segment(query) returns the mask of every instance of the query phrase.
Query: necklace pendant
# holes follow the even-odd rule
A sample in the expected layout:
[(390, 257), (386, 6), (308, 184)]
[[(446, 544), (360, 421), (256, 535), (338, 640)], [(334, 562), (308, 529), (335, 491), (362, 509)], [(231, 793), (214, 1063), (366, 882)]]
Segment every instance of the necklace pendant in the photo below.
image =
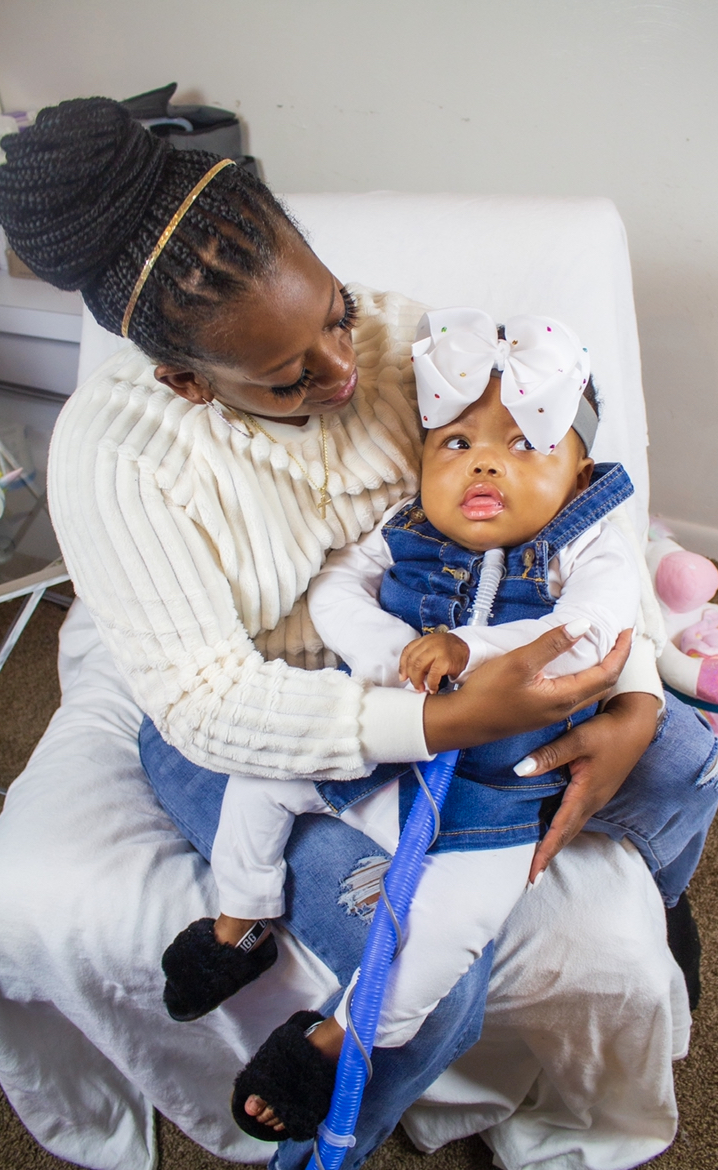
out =
[(326, 518), (326, 511), (327, 507), (331, 502), (331, 497), (325, 487), (320, 490), (320, 498), (317, 506), (321, 517), (324, 521)]

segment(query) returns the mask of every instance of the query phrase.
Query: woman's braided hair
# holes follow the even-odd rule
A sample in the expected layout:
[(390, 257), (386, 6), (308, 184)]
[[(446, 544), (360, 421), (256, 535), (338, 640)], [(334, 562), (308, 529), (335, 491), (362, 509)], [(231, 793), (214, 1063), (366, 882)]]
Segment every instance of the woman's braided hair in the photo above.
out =
[[(79, 289), (96, 320), (108, 330), (119, 335), (124, 311), (144, 263), (168, 223), (197, 182), (219, 159), (201, 151), (179, 151), (147, 131), (118, 103), (104, 98), (74, 99), (40, 111), (33, 127), (2, 140), (8, 161), (0, 168), (0, 219), (12, 248), (37, 276), (62, 289)], [(131, 319), (130, 337), (154, 361), (216, 360), (200, 342), (196, 325), (204, 325), (225, 301), (239, 297), (254, 277), (267, 273), (279, 253), (281, 229), (297, 230), (267, 187), (240, 166), (228, 166), (218, 173), (192, 204), (163, 250), (141, 294)]]

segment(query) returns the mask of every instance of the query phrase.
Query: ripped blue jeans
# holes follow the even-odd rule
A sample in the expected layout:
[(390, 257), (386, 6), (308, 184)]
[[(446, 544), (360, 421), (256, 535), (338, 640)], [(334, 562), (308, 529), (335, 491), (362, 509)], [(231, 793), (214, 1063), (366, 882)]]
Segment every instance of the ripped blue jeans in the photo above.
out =
[[(718, 744), (703, 718), (668, 694), (666, 712), (653, 742), (614, 798), (585, 826), (589, 831), (604, 832), (616, 840), (628, 837), (643, 855), (667, 905), (673, 906), (695, 871), (718, 801)], [(347, 912), (346, 883), (368, 858), (384, 855), (375, 843), (337, 819), (321, 816), (298, 817), (285, 852), (288, 867), (285, 921), (291, 931), (329, 966), (344, 987), (358, 965), (366, 938), (366, 922), (361, 914)], [(423, 1025), (412, 1041), (400, 1049), (374, 1049), (374, 1075), (366, 1090), (356, 1131), (357, 1144), (345, 1160), (346, 1170), (354, 1170), (390, 1135), (402, 1114), (454, 1060), (480, 1038), (493, 949), (490, 945)], [(184, 836), (209, 860), (221, 808), (227, 776), (195, 766), (165, 742), (148, 719), (144, 720), (139, 736), (141, 758), (157, 798)], [(311, 1143), (283, 1142), (273, 1160), (276, 1170), (299, 1170), (309, 1158)], [(323, 1008), (324, 1015), (333, 1013), (341, 992)]]
[[(382, 849), (361, 833), (336, 818), (320, 815), (298, 816), (285, 852), (287, 864), (285, 925), (334, 971), (342, 987), (346, 986), (360, 961), (367, 935), (367, 919), (352, 887), (370, 867), (369, 859), (389, 859)], [(491, 943), (404, 1048), (374, 1049), (372, 1059), (374, 1072), (365, 1092), (355, 1134), (357, 1143), (344, 1160), (345, 1170), (355, 1170), (392, 1133), (404, 1111), (433, 1083), (444, 1069), (480, 1038), (493, 953)], [(209, 861), (227, 777), (193, 765), (164, 742), (148, 718), (140, 728), (140, 756), (159, 801), (182, 833)], [(298, 1170), (310, 1157), (312, 1143), (283, 1142), (271, 1162), (277, 1170)], [(332, 1015), (341, 997), (341, 990), (321, 1008), (324, 1015)]]

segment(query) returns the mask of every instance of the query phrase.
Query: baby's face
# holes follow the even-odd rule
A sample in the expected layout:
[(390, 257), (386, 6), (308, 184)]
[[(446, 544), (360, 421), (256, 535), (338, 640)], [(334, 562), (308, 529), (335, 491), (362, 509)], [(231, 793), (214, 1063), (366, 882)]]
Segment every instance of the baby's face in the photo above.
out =
[(575, 432), (571, 429), (550, 456), (544, 456), (530, 446), (500, 398), (500, 381), (493, 377), (480, 400), (468, 407), (456, 421), (428, 432), (423, 454), (421, 492), (422, 506), (429, 520), (439, 531), (464, 547), (481, 553), (490, 548), (516, 546), (532, 539), (563, 507), (588, 486), (593, 466)]

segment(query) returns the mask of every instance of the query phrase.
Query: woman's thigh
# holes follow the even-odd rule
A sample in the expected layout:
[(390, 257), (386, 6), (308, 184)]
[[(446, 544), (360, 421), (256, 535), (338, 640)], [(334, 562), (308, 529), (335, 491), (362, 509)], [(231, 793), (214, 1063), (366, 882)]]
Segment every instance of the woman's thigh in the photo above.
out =
[[(388, 854), (364, 834), (333, 817), (309, 814), (297, 818), (286, 848), (285, 921), (293, 934), (327, 964), (342, 985), (347, 983), (359, 963), (378, 886), (378, 876), (388, 864)], [(141, 759), (157, 799), (181, 832), (206, 859), (210, 859), (228, 776), (197, 767), (164, 741), (150, 721), (145, 718), (139, 736)]]
[(626, 837), (637, 847), (655, 880), (666, 905), (673, 906), (692, 877), (701, 855), (707, 834), (718, 807), (718, 742), (704, 719), (691, 707), (667, 693), (665, 714), (653, 741), (611, 801), (586, 823), (586, 830), (606, 833), (616, 841)]

